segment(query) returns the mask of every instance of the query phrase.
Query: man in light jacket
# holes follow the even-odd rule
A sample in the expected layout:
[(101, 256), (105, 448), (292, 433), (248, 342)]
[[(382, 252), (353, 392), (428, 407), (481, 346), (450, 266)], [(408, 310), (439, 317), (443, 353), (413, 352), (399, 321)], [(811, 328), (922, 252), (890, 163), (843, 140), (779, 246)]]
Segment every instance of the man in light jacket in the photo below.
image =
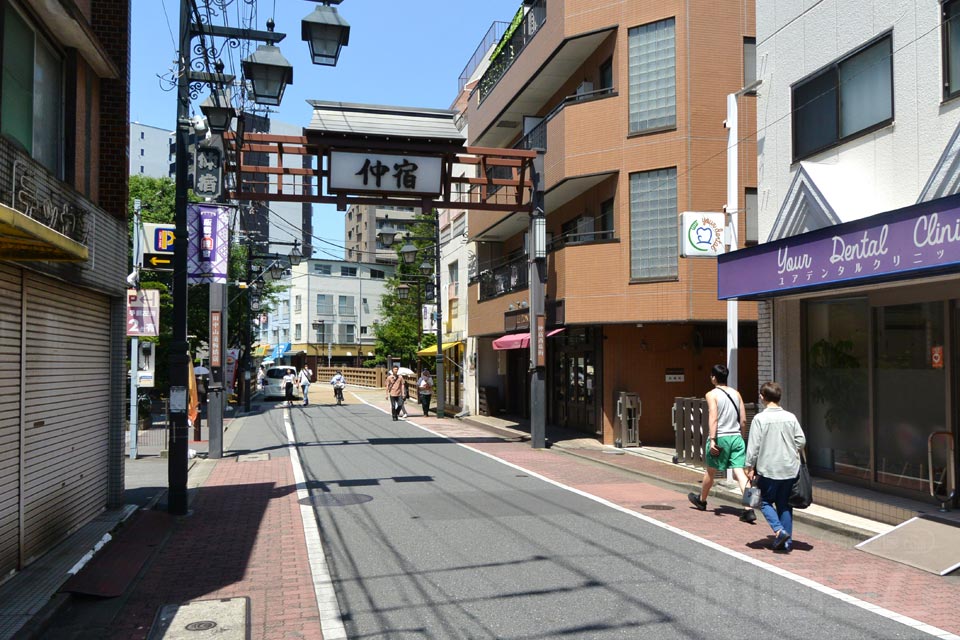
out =
[(766, 408), (752, 420), (746, 457), (747, 476), (755, 479), (762, 496), (761, 511), (775, 535), (772, 547), (775, 551), (789, 553), (792, 549), (792, 508), (788, 502), (800, 467), (800, 451), (805, 444), (805, 436), (796, 416), (779, 405), (782, 394), (782, 387), (777, 382), (768, 382), (761, 386), (760, 399)]

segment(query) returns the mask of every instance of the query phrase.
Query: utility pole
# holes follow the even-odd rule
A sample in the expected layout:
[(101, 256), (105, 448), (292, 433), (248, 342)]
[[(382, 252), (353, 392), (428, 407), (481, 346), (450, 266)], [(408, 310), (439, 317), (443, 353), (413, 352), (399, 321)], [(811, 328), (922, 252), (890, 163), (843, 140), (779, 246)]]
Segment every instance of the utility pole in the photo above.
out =
[[(136, 460), (138, 456), (138, 445), (137, 441), (138, 429), (138, 379), (139, 337), (134, 335), (131, 339), (130, 352), (130, 396), (129, 419), (129, 439), (130, 445), (129, 456), (131, 460)], [(137, 278), (135, 286), (139, 289), (139, 275), (137, 262), (140, 254), (140, 244), (142, 233), (140, 226), (141, 200), (137, 197), (134, 201), (133, 248), (133, 255), (132, 274)]]
[(442, 304), (440, 291), (441, 275), (441, 261), (440, 222), (438, 212), (432, 208), (428, 200), (424, 200), (421, 211), (428, 210), (434, 215), (434, 248), (435, 252), (434, 259), (435, 266), (434, 271), (434, 294), (436, 309), (436, 374), (436, 383), (437, 401), (436, 418), (443, 418), (445, 414), (445, 392), (446, 380), (444, 376), (444, 360), (443, 345)]
[(528, 238), (529, 266), (529, 298), (530, 360), (529, 371), (530, 375), (531, 431), (531, 446), (536, 449), (544, 448), (546, 444), (545, 432), (546, 412), (546, 368), (539, 360), (540, 353), (545, 353), (544, 336), (540, 332), (545, 314), (546, 269), (545, 220), (543, 181), (544, 152), (539, 149), (531, 167), (532, 193), (532, 208), (530, 219)]

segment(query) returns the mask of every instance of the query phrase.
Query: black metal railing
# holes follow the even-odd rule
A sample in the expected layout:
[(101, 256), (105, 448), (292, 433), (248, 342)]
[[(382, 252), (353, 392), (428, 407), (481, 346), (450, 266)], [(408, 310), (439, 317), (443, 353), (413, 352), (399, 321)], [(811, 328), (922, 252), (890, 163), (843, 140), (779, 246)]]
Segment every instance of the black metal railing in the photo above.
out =
[(483, 101), (492, 91), (522, 51), (537, 33), (546, 20), (546, 0), (535, 0), (528, 8), (521, 21), (511, 34), (508, 30), (504, 35), (510, 34), (508, 39), (498, 45), (499, 50), (495, 55), (480, 80), (477, 87), (479, 102)]
[(458, 93), (463, 90), (465, 86), (490, 50), (502, 37), (510, 23), (503, 21), (494, 21), (481, 41), (470, 60), (465, 66), (459, 77)]
[(526, 289), (528, 285), (528, 261), (526, 255), (521, 255), (492, 268), (481, 269), (478, 276), (479, 284), (479, 297), (481, 301), (516, 291)]

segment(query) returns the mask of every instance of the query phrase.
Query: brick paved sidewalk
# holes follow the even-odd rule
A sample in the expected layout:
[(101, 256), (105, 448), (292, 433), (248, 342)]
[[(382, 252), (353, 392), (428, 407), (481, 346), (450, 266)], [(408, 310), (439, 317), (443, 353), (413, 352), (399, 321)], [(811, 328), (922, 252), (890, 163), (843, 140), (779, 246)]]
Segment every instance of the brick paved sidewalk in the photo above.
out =
[(219, 461), (192, 506), (192, 515), (179, 519), (170, 538), (134, 589), (115, 623), (114, 639), (146, 639), (159, 607), (164, 605), (234, 597), (250, 597), (250, 638), (268, 640), (322, 638), (319, 616), (290, 459), (281, 457), (268, 461), (239, 462), (234, 458)]

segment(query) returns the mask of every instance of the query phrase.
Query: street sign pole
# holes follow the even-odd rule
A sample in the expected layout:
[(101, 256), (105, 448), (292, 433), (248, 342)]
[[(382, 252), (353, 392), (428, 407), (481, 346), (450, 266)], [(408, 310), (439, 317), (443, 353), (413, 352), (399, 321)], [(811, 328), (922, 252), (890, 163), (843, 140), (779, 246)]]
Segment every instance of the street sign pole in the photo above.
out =
[[(138, 456), (137, 445), (137, 439), (138, 405), (137, 401), (138, 391), (138, 369), (139, 339), (135, 335), (131, 338), (130, 351), (130, 396), (129, 419), (129, 456), (131, 460), (136, 460)], [(139, 198), (134, 200), (134, 212), (133, 255), (134, 263), (133, 268), (134, 274), (137, 274), (138, 257), (142, 254), (140, 216), (141, 202)], [(139, 279), (135, 284), (139, 289)]]

